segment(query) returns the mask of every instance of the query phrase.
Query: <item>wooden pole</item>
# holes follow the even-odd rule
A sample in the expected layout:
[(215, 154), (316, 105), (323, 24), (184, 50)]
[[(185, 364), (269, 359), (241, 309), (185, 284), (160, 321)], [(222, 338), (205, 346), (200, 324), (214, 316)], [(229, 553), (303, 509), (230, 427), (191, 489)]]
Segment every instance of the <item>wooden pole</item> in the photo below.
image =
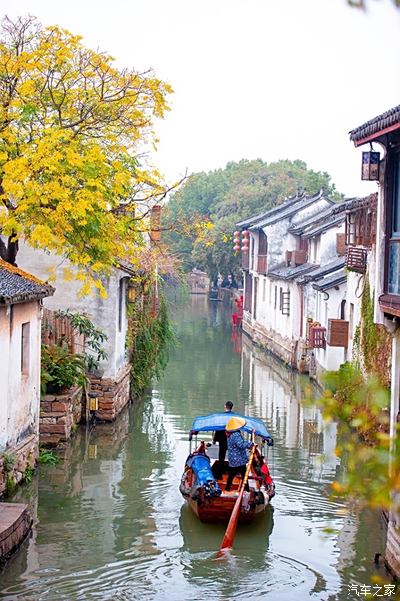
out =
[(244, 491), (245, 486), (248, 480), (249, 475), (256, 447), (254, 443), (254, 433), (252, 437), (253, 441), (253, 445), (247, 465), (245, 475), (242, 482), (239, 494), (232, 511), (231, 516), (226, 529), (225, 534), (218, 552), (217, 557), (222, 557), (224, 549), (231, 549), (233, 545), (233, 541), (236, 533), (236, 530), (241, 508)]

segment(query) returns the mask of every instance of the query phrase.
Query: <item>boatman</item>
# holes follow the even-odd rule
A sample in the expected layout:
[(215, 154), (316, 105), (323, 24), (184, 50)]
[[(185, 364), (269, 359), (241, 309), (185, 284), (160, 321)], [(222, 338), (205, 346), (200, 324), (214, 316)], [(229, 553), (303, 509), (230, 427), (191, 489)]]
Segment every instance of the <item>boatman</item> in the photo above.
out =
[[(238, 416), (234, 416), (227, 422), (226, 427), (228, 454), (228, 464), (229, 462), (227, 485), (226, 483), (225, 491), (229, 491), (231, 487), (234, 478), (237, 474), (241, 475), (242, 481), (244, 478), (248, 461), (247, 449), (251, 449), (254, 443), (245, 441), (240, 431), (245, 425), (247, 421), (243, 418)], [(245, 490), (249, 491), (248, 483), (246, 483)]]
[[(219, 446), (219, 455), (218, 460), (220, 464), (221, 473), (223, 473), (223, 466), (225, 459), (227, 448), (227, 438), (225, 430), (218, 430), (214, 432), (213, 441), (214, 444), (218, 442)], [(226, 413), (232, 413), (233, 407), (233, 402), (228, 400), (225, 404), (224, 409)]]

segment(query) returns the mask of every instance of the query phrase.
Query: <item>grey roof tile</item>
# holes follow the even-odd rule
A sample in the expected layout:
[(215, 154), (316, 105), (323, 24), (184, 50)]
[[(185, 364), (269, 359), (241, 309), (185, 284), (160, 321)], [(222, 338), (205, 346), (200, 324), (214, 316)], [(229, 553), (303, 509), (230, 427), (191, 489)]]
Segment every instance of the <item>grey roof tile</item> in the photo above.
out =
[(347, 278), (346, 273), (344, 269), (341, 269), (333, 273), (320, 279), (312, 284), (312, 288), (323, 291), (327, 290), (341, 284), (345, 283)]
[(55, 290), (52, 286), (40, 280), (34, 276), (0, 259), (0, 304), (12, 304), (41, 299), (45, 297), (53, 295)]
[(317, 265), (315, 270), (310, 273), (304, 275), (296, 281), (303, 284), (308, 282), (318, 280), (326, 275), (336, 271), (344, 267), (345, 263), (345, 257), (338, 257), (333, 260), (320, 266)]
[(377, 116), (349, 132), (350, 138), (353, 142), (358, 142), (363, 139), (378, 134), (383, 130), (398, 124), (400, 129), (400, 105), (399, 105)]
[(284, 263), (279, 265), (278, 265), (268, 271), (268, 276), (286, 280), (294, 279), (317, 268), (318, 266), (314, 264), (309, 263), (305, 263), (301, 265), (295, 266), (288, 266)]

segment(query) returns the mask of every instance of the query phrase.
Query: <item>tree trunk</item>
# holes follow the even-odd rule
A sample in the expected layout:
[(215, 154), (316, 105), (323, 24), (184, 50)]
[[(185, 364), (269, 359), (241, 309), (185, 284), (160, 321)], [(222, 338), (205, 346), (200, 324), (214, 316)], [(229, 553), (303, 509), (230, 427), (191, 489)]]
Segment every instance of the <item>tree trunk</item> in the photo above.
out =
[(0, 236), (0, 258), (12, 265), (17, 266), (16, 262), (16, 258), (18, 251), (18, 240), (14, 233), (7, 238), (7, 244)]

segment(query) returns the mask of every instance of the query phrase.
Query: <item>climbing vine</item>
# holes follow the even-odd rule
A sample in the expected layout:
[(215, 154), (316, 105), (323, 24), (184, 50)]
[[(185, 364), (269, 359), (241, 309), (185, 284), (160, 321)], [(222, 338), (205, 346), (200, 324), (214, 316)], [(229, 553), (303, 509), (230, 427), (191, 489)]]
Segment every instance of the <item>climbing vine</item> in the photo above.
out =
[(391, 353), (392, 338), (383, 325), (374, 323), (374, 304), (373, 297), (371, 297), (368, 277), (366, 277), (361, 300), (361, 321), (359, 331), (359, 349), (364, 369), (369, 374), (375, 375), (383, 386), (390, 387)]
[(127, 345), (131, 363), (131, 389), (133, 393), (139, 396), (149, 384), (152, 378), (160, 376), (168, 361), (170, 345), (174, 339), (174, 335), (168, 313), (168, 309), (164, 294), (160, 292), (158, 310), (154, 309), (154, 300), (149, 297), (143, 301), (143, 305), (137, 304), (132, 304), (128, 306), (129, 323), (127, 341)]

